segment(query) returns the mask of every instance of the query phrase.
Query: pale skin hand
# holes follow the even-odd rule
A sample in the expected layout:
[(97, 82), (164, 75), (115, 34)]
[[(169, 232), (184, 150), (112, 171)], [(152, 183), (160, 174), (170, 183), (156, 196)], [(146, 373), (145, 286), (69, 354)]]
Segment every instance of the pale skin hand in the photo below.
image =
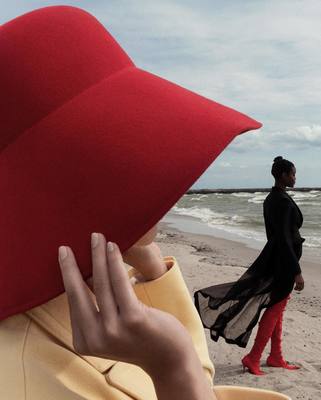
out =
[(160, 250), (156, 243), (152, 242), (152, 243), (144, 245), (138, 245), (136, 244), (130, 248), (122, 254), (124, 262), (134, 267), (143, 276), (145, 280), (152, 280), (158, 278), (167, 272), (167, 267), (164, 261)]
[(156, 224), (130, 248), (122, 254), (124, 262), (134, 267), (147, 280), (152, 280), (157, 278), (167, 272), (167, 268), (162, 256), (161, 252), (158, 246), (153, 241), (156, 236), (157, 232), (157, 224)]
[(137, 364), (153, 378), (158, 400), (175, 400), (181, 397), (187, 400), (207, 400), (215, 398), (203, 371), (200, 361), (195, 351), (190, 335), (183, 325), (172, 315), (157, 309), (145, 305), (138, 300), (130, 283), (118, 246), (113, 244), (114, 250), (108, 253), (105, 239), (102, 234), (97, 234), (98, 241), (96, 245), (93, 240), (92, 256), (93, 272), (93, 289), (99, 310), (98, 311), (90, 296), (88, 287), (82, 278), (71, 248), (65, 246), (59, 247), (59, 262), (69, 303), (74, 345), (76, 351), (82, 354), (117, 360)]
[[(157, 234), (158, 225), (156, 224), (146, 233), (132, 246), (124, 252), (122, 253), (123, 261), (127, 264), (134, 267), (140, 274), (135, 276), (138, 281), (147, 281), (159, 278), (162, 275), (167, 272), (167, 267), (163, 259), (160, 249), (157, 244), (153, 242)], [(92, 278), (88, 278), (87, 282), (92, 289)]]

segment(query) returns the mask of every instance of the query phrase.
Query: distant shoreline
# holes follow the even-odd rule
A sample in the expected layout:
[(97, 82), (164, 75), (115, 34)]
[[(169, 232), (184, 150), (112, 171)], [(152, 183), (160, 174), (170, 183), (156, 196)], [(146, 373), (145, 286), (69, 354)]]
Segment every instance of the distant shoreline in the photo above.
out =
[[(189, 190), (185, 193), (188, 194), (201, 194), (220, 193), (224, 194), (233, 193), (246, 192), (250, 193), (261, 192), (270, 192), (271, 188), (272, 187), (268, 188), (249, 188), (227, 189), (195, 189)], [(321, 187), (304, 187), (302, 188), (291, 188), (288, 190), (295, 191), (308, 192), (312, 190), (316, 190), (321, 191)]]

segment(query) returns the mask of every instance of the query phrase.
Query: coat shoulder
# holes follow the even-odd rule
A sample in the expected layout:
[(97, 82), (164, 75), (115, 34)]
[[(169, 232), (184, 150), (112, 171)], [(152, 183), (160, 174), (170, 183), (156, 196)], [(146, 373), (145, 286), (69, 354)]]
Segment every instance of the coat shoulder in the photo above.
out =
[(291, 201), (287, 195), (285, 193), (277, 191), (271, 191), (267, 196), (264, 201), (264, 206), (277, 206), (281, 205), (283, 206), (287, 206), (291, 205)]

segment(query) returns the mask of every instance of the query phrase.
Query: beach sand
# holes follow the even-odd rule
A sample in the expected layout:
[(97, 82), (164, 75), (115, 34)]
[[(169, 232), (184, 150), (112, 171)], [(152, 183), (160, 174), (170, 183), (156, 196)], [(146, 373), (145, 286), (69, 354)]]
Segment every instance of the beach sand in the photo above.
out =
[[(215, 366), (216, 371), (214, 381), (216, 385), (233, 385), (257, 387), (278, 391), (287, 395), (294, 399), (314, 400), (321, 399), (321, 282), (320, 265), (316, 262), (318, 258), (311, 253), (304, 253), (300, 263), (305, 281), (305, 288), (301, 293), (293, 292), (284, 315), (283, 334), (284, 338), (283, 343), (284, 355), (287, 361), (299, 364), (302, 369), (295, 371), (289, 371), (278, 368), (267, 367), (265, 361), (269, 351), (269, 343), (265, 350), (262, 360), (262, 368), (267, 374), (259, 377), (243, 371), (240, 359), (249, 351), (253, 343), (257, 328), (254, 329), (247, 348), (243, 349), (235, 345), (228, 345), (221, 337), (217, 343), (210, 339), (208, 330), (205, 330), (211, 359)], [(186, 282), (191, 294), (197, 289), (220, 283), (236, 280), (255, 259), (259, 253), (259, 245), (253, 243), (253, 249), (246, 244), (207, 234), (193, 233), (180, 230), (167, 222), (165, 217), (159, 224), (159, 230), (156, 240), (164, 256), (169, 255), (176, 256)], [(189, 220), (177, 215), (177, 220), (184, 223), (187, 228)]]

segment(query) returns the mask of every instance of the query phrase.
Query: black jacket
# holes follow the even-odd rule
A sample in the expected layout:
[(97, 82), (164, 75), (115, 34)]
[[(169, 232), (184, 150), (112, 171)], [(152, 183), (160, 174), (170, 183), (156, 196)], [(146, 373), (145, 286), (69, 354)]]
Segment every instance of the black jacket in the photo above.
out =
[(284, 191), (274, 186), (271, 191), (264, 201), (263, 210), (267, 240), (266, 244), (259, 256), (254, 262), (245, 274), (270, 279), (272, 278), (271, 287), (271, 305), (283, 299), (292, 291), (296, 275), (301, 273), (301, 269), (299, 264), (299, 260), (302, 254), (302, 244), (305, 239), (301, 237), (299, 230), (303, 222), (303, 217), (301, 211), (292, 198)]
[(299, 262), (302, 252), (302, 244), (304, 240), (300, 235), (299, 230), (303, 222), (302, 213), (294, 201), (286, 192), (274, 186), (264, 201), (263, 210), (267, 240), (263, 249), (255, 261), (237, 281), (201, 289), (194, 294), (195, 304), (201, 317), (204, 327), (210, 329), (212, 339), (217, 340), (221, 335), (229, 343), (235, 343), (242, 347), (246, 346), (252, 330), (259, 319), (261, 310), (274, 304), (287, 297), (293, 289), (296, 275), (301, 273)]

